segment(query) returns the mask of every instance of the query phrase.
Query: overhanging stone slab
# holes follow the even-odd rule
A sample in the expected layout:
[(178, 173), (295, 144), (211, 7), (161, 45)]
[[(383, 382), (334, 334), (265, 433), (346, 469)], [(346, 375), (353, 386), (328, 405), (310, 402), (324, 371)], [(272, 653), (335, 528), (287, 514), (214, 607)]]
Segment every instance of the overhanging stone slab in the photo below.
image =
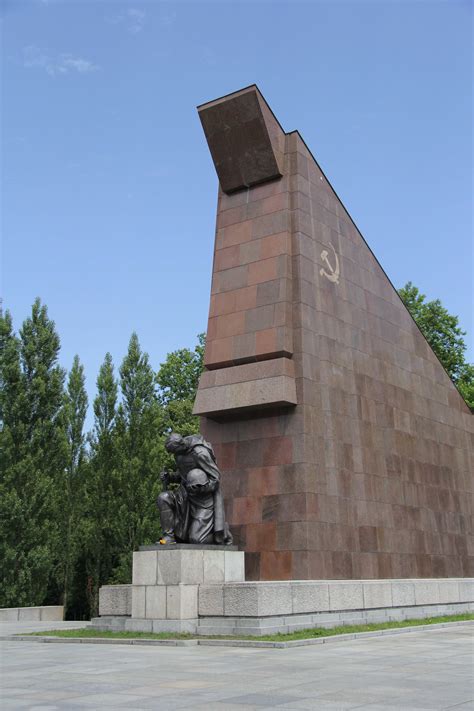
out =
[(194, 415), (203, 415), (215, 419), (225, 415), (246, 411), (295, 406), (297, 404), (296, 385), (294, 375), (294, 364), (292, 360), (287, 358), (276, 358), (256, 363), (246, 364), (204, 372), (201, 377), (200, 384), (193, 411)]

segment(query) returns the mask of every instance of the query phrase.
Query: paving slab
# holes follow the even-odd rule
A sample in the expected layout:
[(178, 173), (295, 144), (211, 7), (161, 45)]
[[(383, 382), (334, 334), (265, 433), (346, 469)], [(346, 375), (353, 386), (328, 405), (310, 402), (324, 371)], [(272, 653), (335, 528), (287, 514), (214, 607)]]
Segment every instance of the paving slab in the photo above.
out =
[(39, 709), (43, 711), (82, 708), (164, 709), (202, 709), (224, 711), (271, 708), (292, 709), (362, 709), (380, 711), (443, 709), (472, 709), (474, 705), (473, 662), (473, 626), (467, 624), (451, 628), (421, 630), (404, 635), (382, 636), (354, 640), (346, 639), (335, 645), (326, 644), (277, 650), (256, 648), (191, 646), (187, 647), (166, 647), (104, 644), (96, 645), (86, 644), (70, 645), (1, 641), (2, 693), (2, 711), (17, 709)]

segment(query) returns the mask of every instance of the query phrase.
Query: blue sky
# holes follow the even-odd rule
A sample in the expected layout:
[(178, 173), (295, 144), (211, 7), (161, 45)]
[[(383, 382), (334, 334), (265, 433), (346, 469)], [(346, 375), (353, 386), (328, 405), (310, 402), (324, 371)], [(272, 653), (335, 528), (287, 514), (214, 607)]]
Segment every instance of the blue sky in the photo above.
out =
[(430, 298), (440, 298), (468, 332), (469, 358), (474, 359), (472, 311), (472, 112), (471, 27), (473, 6), (471, 0), (233, 1), (206, 2), (23, 0), (2, 0), (3, 59), (3, 298), (18, 328), (38, 295), (48, 306), (62, 339), (61, 363), (69, 368), (76, 352), (85, 365), (89, 395), (93, 397), (98, 369), (107, 350), (119, 365), (134, 329), (156, 368), (170, 350), (194, 345), (196, 333), (206, 330), (212, 259), (217, 182), (195, 106), (256, 82), (287, 132), (298, 128), (396, 287), (411, 279)]

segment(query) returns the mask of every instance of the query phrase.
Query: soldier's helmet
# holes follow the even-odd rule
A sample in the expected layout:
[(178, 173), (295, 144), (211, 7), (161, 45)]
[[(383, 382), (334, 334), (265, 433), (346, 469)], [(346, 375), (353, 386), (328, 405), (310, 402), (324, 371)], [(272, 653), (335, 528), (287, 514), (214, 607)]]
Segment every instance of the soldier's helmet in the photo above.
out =
[(190, 470), (186, 476), (186, 483), (189, 485), (206, 485), (208, 482), (208, 478), (205, 472), (200, 469), (197, 468)]

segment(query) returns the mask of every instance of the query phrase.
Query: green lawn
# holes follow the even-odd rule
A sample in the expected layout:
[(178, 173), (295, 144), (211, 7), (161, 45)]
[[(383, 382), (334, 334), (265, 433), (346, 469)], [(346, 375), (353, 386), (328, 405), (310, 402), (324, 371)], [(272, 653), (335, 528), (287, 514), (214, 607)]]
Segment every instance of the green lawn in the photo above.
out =
[[(279, 634), (260, 636), (231, 636), (232, 639), (271, 641), (287, 641), (307, 639), (359, 632), (366, 632), (448, 622), (474, 620), (474, 612), (456, 615), (380, 623), (361, 625), (349, 625), (330, 628), (313, 628), (285, 634)], [(226, 636), (214, 636), (210, 637), (198, 636), (187, 633), (155, 633), (120, 631), (122, 632), (99, 631), (88, 628), (83, 629), (61, 630), (55, 630), (30, 633), (37, 636), (49, 636), (73, 638), (95, 638), (126, 639), (154, 639), (158, 640), (169, 639), (226, 639)]]

